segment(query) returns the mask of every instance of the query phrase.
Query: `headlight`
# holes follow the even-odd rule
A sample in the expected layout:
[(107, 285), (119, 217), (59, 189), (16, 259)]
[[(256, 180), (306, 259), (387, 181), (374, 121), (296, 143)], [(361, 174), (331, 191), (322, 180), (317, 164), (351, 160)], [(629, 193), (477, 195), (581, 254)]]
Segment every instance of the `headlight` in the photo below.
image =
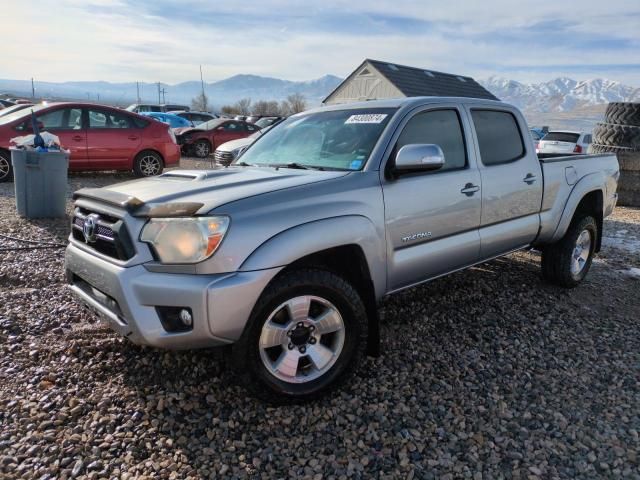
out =
[(247, 147), (245, 146), (241, 146), (243, 147), (239, 147), (231, 151), (231, 153), (234, 159), (238, 158), (239, 155), (244, 152), (244, 151)]
[(210, 257), (216, 250), (222, 241), (230, 223), (229, 217), (221, 216), (213, 217), (161, 218), (153, 218), (146, 224), (141, 233), (140, 240), (149, 243), (162, 263), (197, 263)]

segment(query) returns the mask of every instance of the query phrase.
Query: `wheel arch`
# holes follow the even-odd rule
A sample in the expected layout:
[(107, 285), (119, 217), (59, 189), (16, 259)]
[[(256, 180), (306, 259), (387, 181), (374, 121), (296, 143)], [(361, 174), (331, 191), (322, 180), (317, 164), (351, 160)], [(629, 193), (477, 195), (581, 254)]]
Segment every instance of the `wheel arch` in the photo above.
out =
[(604, 195), (603, 186), (605, 181), (602, 174), (595, 173), (585, 177), (578, 182), (570, 194), (557, 227), (553, 235), (549, 241), (544, 243), (555, 243), (565, 235), (571, 223), (577, 214), (589, 213), (595, 217), (598, 227), (598, 237), (596, 240), (596, 252), (600, 250), (604, 212)]
[[(369, 325), (369, 332), (367, 350), (370, 355), (377, 355), (379, 351), (379, 319), (377, 305), (386, 288), (386, 252), (384, 246), (384, 234), (380, 235), (370, 220), (361, 216), (345, 216), (312, 222), (292, 228), (273, 237), (256, 249), (243, 263), (239, 270), (248, 271), (284, 266), (278, 276), (295, 269), (310, 267), (325, 269), (343, 277), (352, 284), (365, 304)], [(331, 232), (329, 239), (326, 232)]]

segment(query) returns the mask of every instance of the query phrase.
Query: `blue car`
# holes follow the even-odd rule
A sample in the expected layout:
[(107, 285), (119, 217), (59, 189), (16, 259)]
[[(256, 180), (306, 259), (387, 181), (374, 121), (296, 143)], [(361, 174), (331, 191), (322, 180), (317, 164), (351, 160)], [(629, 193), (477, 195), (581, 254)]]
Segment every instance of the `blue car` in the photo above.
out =
[(177, 115), (159, 112), (141, 112), (140, 115), (148, 116), (154, 119), (167, 124), (172, 128), (191, 127), (194, 125), (188, 120)]

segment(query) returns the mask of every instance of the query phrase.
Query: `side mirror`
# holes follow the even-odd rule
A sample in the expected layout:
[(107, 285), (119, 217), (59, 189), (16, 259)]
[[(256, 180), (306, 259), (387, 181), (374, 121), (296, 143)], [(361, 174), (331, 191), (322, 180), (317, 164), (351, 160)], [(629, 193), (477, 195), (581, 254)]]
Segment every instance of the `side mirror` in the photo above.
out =
[(432, 144), (410, 144), (402, 147), (397, 153), (395, 159), (395, 170), (398, 174), (412, 171), (428, 171), (440, 169), (444, 164), (445, 160), (443, 151), (438, 145)]

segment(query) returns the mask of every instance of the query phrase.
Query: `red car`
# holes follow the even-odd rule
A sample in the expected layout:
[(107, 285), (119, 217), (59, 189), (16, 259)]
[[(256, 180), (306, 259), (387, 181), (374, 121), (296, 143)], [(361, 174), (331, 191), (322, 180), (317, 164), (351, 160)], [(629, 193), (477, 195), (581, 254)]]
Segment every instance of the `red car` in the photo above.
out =
[(42, 130), (57, 135), (63, 148), (70, 150), (69, 169), (73, 171), (102, 170), (133, 170), (137, 176), (151, 176), (160, 174), (164, 167), (177, 164), (180, 158), (180, 149), (172, 132), (166, 124), (123, 110), (95, 104), (66, 103), (40, 104), (0, 117), (0, 182), (11, 181), (12, 171), (9, 148), (11, 138), (32, 133), (31, 112), (34, 112)]
[(182, 152), (186, 155), (194, 155), (201, 158), (207, 157), (220, 145), (229, 141), (246, 137), (261, 129), (260, 127), (246, 122), (229, 119), (214, 119), (198, 125), (197, 127), (186, 127), (175, 129), (178, 143), (182, 148)]

